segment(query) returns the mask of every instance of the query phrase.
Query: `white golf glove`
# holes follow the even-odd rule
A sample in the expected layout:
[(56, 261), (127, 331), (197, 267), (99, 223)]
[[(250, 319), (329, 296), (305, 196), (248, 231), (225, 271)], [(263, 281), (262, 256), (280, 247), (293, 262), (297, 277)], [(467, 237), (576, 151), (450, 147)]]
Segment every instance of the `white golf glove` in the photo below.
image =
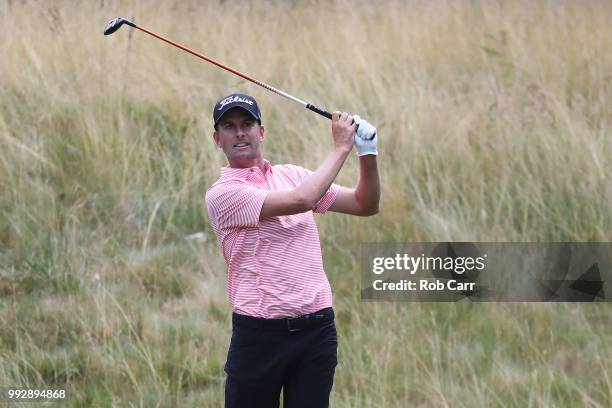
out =
[(353, 120), (358, 126), (355, 136), (355, 145), (359, 156), (368, 155), (377, 155), (377, 131), (375, 127), (366, 121), (362, 119), (357, 115), (353, 115)]

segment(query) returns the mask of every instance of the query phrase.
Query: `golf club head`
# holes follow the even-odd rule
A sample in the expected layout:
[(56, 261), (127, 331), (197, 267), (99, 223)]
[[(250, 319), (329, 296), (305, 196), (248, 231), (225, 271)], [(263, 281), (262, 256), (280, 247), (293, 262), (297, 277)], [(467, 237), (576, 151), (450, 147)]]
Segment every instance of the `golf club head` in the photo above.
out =
[(119, 29), (124, 23), (133, 27), (136, 27), (135, 24), (121, 17), (117, 17), (109, 22), (106, 27), (104, 31), (104, 35), (109, 35), (113, 33)]

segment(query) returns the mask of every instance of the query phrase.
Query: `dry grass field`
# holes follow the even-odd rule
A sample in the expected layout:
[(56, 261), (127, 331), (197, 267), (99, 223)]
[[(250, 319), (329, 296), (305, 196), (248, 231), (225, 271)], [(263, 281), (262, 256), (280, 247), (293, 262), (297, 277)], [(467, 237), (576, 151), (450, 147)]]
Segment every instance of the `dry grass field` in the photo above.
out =
[[(120, 15), (319, 106), (357, 113), (378, 127), (382, 192), (380, 213), (370, 219), (328, 214), (317, 218), (328, 276), (333, 289), (340, 343), (332, 407), (612, 407), (612, 309), (609, 304), (361, 303), (359, 257), (361, 242), (472, 241), (612, 241), (612, 3), (607, 0), (559, 1), (495, 0), (265, 1), (0, 1), (0, 364), (0, 386), (69, 388), (70, 396), (63, 406), (222, 407), (225, 357), (229, 340), (231, 311), (226, 292), (226, 269), (207, 218), (202, 197), (226, 160), (212, 142), (212, 107), (216, 99), (235, 90), (250, 93), (259, 101), (267, 134), (264, 154), (274, 163), (293, 163), (315, 169), (331, 146), (329, 122), (273, 94), (135, 30), (124, 28), (108, 38), (101, 34), (108, 20)], [(351, 156), (337, 182), (351, 186), (357, 181), (358, 162)]]

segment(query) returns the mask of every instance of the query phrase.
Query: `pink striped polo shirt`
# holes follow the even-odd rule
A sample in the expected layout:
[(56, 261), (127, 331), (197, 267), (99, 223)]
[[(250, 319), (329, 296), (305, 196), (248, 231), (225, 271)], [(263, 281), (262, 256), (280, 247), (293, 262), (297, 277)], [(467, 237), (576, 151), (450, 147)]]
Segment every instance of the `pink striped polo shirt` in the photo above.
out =
[(228, 293), (234, 312), (241, 314), (266, 318), (294, 317), (332, 306), (332, 292), (323, 267), (319, 236), (312, 212), (325, 213), (337, 197), (338, 187), (334, 183), (312, 210), (301, 214), (271, 217), (260, 221), (259, 216), (268, 191), (293, 189), (313, 172), (295, 165), (272, 165), (264, 159), (264, 173), (259, 167), (241, 168), (222, 167), (220, 177), (207, 191), (205, 197), (209, 217), (228, 267)]

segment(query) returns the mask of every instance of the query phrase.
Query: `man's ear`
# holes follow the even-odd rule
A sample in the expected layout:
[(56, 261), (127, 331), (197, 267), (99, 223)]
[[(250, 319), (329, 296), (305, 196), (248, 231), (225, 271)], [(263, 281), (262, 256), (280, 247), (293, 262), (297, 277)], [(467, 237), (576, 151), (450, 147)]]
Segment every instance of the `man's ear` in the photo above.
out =
[(213, 138), (217, 147), (221, 147), (220, 144), (220, 139), (219, 135), (217, 131), (216, 130), (213, 134)]
[(265, 137), (265, 129), (263, 125), (260, 125), (260, 142), (264, 142), (263, 141)]

